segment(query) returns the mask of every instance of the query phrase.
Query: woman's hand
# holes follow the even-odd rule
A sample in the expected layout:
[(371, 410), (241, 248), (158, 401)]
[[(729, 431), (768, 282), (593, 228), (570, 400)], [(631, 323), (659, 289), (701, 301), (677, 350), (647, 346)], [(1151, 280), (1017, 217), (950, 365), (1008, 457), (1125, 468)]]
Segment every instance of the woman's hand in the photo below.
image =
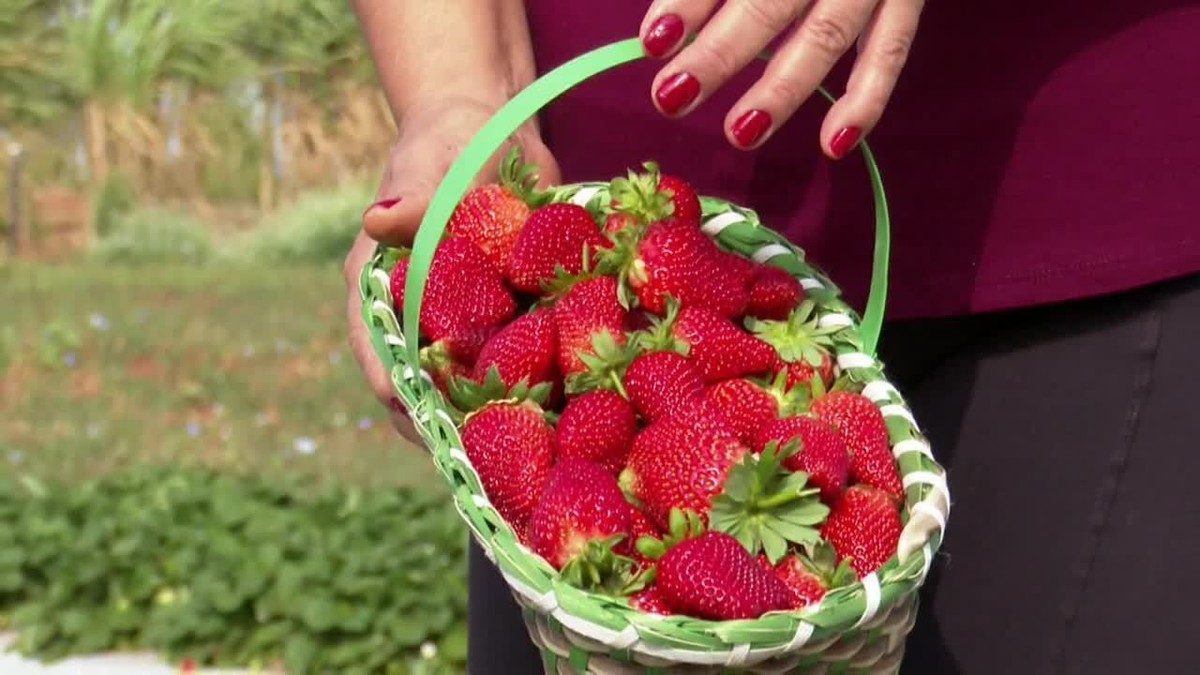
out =
[[(392, 410), (392, 422), (399, 432), (414, 443), (422, 443), (394, 396), (390, 375), (376, 357), (361, 316), (361, 300), (358, 289), (361, 270), (371, 257), (377, 242), (400, 246), (410, 245), (433, 194), (447, 171), (473, 136), (498, 108), (501, 102), (483, 99), (450, 98), (418, 103), (409, 109), (399, 127), (399, 138), (392, 151), (373, 205), (363, 215), (363, 229), (345, 261), (344, 271), (348, 295), (349, 338), (353, 352), (375, 395)], [(528, 124), (514, 135), (513, 141), (521, 146), (525, 161), (537, 164), (543, 186), (560, 181), (557, 165), (538, 135), (535, 125)], [(477, 184), (497, 179), (496, 164), (512, 146), (507, 146), (495, 154), (488, 170), (477, 178)]]
[[(657, 109), (669, 116), (684, 115), (748, 64), (781, 33), (791, 31), (774, 54), (761, 77), (730, 110), (725, 119), (726, 136), (735, 147), (747, 149), (759, 146), (811, 96), (839, 59), (858, 43), (858, 53), (843, 97), (829, 110), (820, 133), (820, 145), (831, 158), (840, 159), (879, 121), (914, 40), (924, 0), (728, 0), (714, 13), (718, 0), (655, 0), (644, 18), (640, 33), (647, 54), (657, 59), (674, 55), (653, 81), (652, 96)], [(687, 35), (696, 33), (695, 41), (681, 49)]]

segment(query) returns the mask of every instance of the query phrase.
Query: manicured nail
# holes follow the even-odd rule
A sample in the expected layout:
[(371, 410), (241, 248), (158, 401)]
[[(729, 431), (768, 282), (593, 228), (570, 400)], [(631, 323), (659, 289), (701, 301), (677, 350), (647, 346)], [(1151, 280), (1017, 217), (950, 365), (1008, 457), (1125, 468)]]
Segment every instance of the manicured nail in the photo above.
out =
[(653, 58), (660, 58), (669, 52), (679, 41), (682, 37), (684, 32), (684, 25), (682, 19), (677, 14), (665, 14), (654, 21), (650, 26), (643, 40), (643, 46), (646, 53)]
[(694, 101), (700, 92), (700, 83), (694, 77), (687, 73), (679, 73), (663, 81), (654, 95), (661, 110), (668, 115), (673, 115)]
[(395, 412), (400, 414), (404, 414), (405, 410), (401, 401), (397, 397), (392, 397), (389, 401), (389, 407)]
[(860, 138), (862, 132), (860, 128), (856, 127), (848, 127), (839, 131), (833, 138), (830, 144), (830, 148), (832, 155), (836, 158), (840, 159), (856, 145)]
[(381, 200), (373, 204), (364, 211), (364, 216), (371, 211), (375, 209), (381, 209), (386, 210), (391, 208), (397, 204), (403, 199), (400, 198), (396, 198), (392, 199), (387, 199)]
[(763, 135), (771, 125), (772, 119), (769, 113), (761, 110), (751, 110), (742, 114), (733, 124), (731, 128), (731, 133), (739, 145), (745, 148), (753, 146)]

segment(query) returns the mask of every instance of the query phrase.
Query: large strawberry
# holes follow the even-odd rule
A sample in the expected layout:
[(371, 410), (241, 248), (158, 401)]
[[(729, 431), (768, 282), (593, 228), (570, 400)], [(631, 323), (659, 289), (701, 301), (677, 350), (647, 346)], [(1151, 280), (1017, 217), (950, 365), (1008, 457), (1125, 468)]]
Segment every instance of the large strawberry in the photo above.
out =
[(643, 225), (656, 222), (666, 221), (698, 228), (701, 222), (701, 205), (694, 189), (687, 181), (678, 176), (661, 173), (656, 163), (648, 162), (643, 165), (645, 172), (638, 173), (631, 170), (623, 177), (614, 178), (610, 183), (611, 207), (614, 211), (607, 221), (605, 230), (611, 234), (615, 234), (635, 224)]
[(798, 307), (805, 297), (802, 287), (797, 279), (785, 270), (768, 265), (756, 265), (750, 282), (748, 300), (746, 308), (746, 316), (767, 320), (785, 320)]
[(844, 390), (835, 390), (817, 398), (811, 406), (812, 414), (832, 425), (845, 441), (847, 448), (851, 455), (850, 474), (851, 481), (879, 488), (898, 502), (903, 500), (904, 490), (897, 466), (890, 448), (890, 438), (884, 417), (876, 404), (862, 394)]
[(487, 404), (466, 416), (463, 423), (461, 436), (466, 454), (478, 474), (486, 495), (498, 512), (510, 525), (519, 530), (524, 527), (544, 487), (554, 460), (555, 448), (554, 430), (546, 420), (541, 407), (530, 401), (500, 401)]
[(788, 387), (781, 376), (770, 384), (749, 378), (730, 379), (708, 386), (706, 390), (706, 397), (721, 409), (729, 423), (745, 443), (752, 445), (764, 426), (779, 418), (793, 415), (807, 409), (809, 398), (805, 387)]
[(623, 387), (635, 409), (648, 422), (688, 410), (704, 397), (704, 382), (700, 372), (691, 361), (674, 351), (652, 351), (635, 357), (624, 372)]
[[(590, 356), (611, 357), (626, 341), (625, 329), (627, 313), (618, 300), (618, 287), (616, 279), (604, 276), (580, 280), (565, 291), (554, 306), (554, 315), (558, 336), (558, 361), (560, 372), (569, 380), (574, 376), (589, 372), (589, 366), (585, 359)], [(597, 347), (601, 352), (605, 354), (597, 354)]]
[(610, 555), (613, 543), (629, 539), (631, 522), (629, 506), (613, 475), (596, 463), (574, 457), (558, 460), (551, 471), (539, 500), (530, 515), (528, 537), (531, 548), (559, 571), (575, 560), (587, 564), (583, 558), (593, 558), (607, 547)]
[(637, 430), (636, 414), (631, 404), (623, 397), (612, 390), (602, 389), (579, 395), (568, 402), (559, 419), (556, 430), (559, 458), (580, 458), (594, 461), (615, 476), (623, 467)]
[(544, 202), (547, 195), (535, 192), (534, 187), (537, 180), (536, 166), (522, 163), (519, 152), (515, 147), (500, 167), (499, 181), (471, 189), (457, 205), (448, 222), (447, 231), (451, 236), (464, 238), (476, 244), (501, 273), (505, 272), (522, 228), (531, 212), (531, 206)]
[(547, 288), (558, 276), (578, 274), (584, 270), (586, 261), (594, 256), (598, 250), (611, 247), (611, 242), (603, 235), (591, 214), (581, 206), (569, 203), (553, 203), (538, 208), (530, 214), (515, 244), (508, 266), (507, 277), (514, 288), (527, 293), (541, 295), (547, 292)]
[[(435, 252), (425, 289), (420, 314), (420, 330), (423, 335), (434, 341), (462, 336), (475, 329), (497, 326), (509, 320), (515, 314), (516, 304), (512, 295), (504, 284), (503, 278), (481, 250), (472, 242), (459, 238), (450, 238), (443, 241)], [(391, 276), (391, 290), (397, 312), (402, 311), (404, 299), (404, 288), (410, 261), (406, 258), (398, 263)]]
[(737, 539), (721, 532), (709, 531), (696, 537), (684, 540), (669, 549), (658, 562), (656, 586), (668, 606), (683, 614), (702, 619), (717, 620), (753, 619), (768, 612), (788, 610), (793, 604), (792, 594), (781, 579), (762, 567)]
[(652, 585), (633, 595), (628, 599), (631, 606), (645, 613), (665, 616), (674, 614), (657, 586)]
[(836, 551), (825, 541), (814, 547), (814, 552), (811, 557), (802, 553), (793, 553), (788, 555), (773, 568), (774, 573), (789, 587), (795, 601), (794, 608), (799, 609), (818, 602), (831, 590), (853, 584), (857, 579), (853, 570), (845, 560), (838, 562)]
[(875, 571), (888, 561), (896, 553), (903, 526), (898, 509), (887, 493), (866, 485), (850, 486), (832, 508), (820, 533), (836, 550), (839, 562), (847, 560), (860, 577)]
[(806, 300), (783, 321), (747, 319), (745, 324), (758, 337), (774, 347), (780, 358), (773, 371), (787, 373), (789, 387), (801, 382), (808, 383), (818, 374), (824, 388), (828, 389), (832, 385), (835, 374), (831, 352), (833, 347), (832, 334), (841, 329), (834, 327), (820, 327), (815, 302)]
[(677, 350), (686, 355), (700, 371), (706, 384), (735, 377), (768, 373), (778, 358), (771, 345), (745, 332), (730, 319), (706, 307), (696, 306), (679, 307), (674, 301), (669, 301), (666, 318), (649, 331), (643, 342), (652, 348)]
[(486, 401), (507, 397), (517, 386), (523, 385), (528, 388), (530, 397), (545, 402), (549, 400), (550, 393), (557, 382), (557, 333), (551, 309), (538, 308), (521, 316), (498, 332), (485, 343), (471, 372), (470, 378), (460, 378), (453, 381), (451, 387), (451, 399), (463, 410), (473, 410)]
[(784, 445), (794, 442), (799, 444), (798, 451), (784, 459), (784, 466), (790, 470), (806, 472), (812, 484), (820, 488), (822, 500), (829, 504), (835, 502), (845, 488), (850, 470), (851, 461), (844, 440), (829, 423), (808, 415), (801, 415), (774, 420), (762, 427), (752, 447), (760, 451), (769, 443)]

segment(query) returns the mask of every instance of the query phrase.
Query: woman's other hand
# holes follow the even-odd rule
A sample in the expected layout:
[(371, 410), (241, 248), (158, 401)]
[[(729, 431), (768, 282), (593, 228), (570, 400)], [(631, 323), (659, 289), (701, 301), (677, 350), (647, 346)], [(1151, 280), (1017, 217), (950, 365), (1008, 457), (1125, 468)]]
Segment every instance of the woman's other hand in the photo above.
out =
[[(925, 0), (725, 0), (655, 0), (645, 16), (640, 31), (646, 53), (653, 58), (670, 58), (653, 80), (652, 99), (661, 113), (672, 117), (686, 114), (760, 54), (777, 37), (787, 32), (761, 76), (729, 111), (724, 124), (727, 138), (736, 148), (757, 148), (809, 98), (844, 54), (857, 45), (858, 53), (843, 95), (828, 111), (820, 132), (820, 144), (825, 153), (836, 160), (844, 156), (878, 123), (908, 56)], [(685, 37), (694, 34), (696, 39), (685, 46)]]
[[(399, 246), (410, 245), (432, 196), (447, 171), (473, 136), (498, 108), (499, 103), (465, 98), (453, 98), (415, 104), (404, 117), (373, 205), (363, 215), (363, 228), (345, 261), (344, 269), (348, 298), (349, 337), (353, 352), (372, 390), (380, 401), (392, 409), (392, 423), (402, 435), (417, 444), (422, 443), (395, 399), (390, 376), (376, 356), (362, 320), (359, 281), (362, 268), (369, 261), (378, 242)], [(524, 160), (537, 165), (543, 186), (559, 180), (557, 165), (531, 124), (514, 135), (513, 141), (521, 146)], [(496, 165), (512, 146), (507, 146), (494, 156), (488, 170), (477, 178), (477, 184), (497, 180)]]

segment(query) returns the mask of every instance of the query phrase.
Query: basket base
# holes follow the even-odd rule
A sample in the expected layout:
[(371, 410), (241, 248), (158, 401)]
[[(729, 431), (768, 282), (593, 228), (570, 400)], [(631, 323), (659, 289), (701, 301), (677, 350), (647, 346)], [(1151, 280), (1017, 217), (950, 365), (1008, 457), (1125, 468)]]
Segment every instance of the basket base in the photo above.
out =
[(548, 675), (722, 675), (736, 673), (751, 675), (783, 675), (787, 674), (824, 675), (830, 672), (869, 675), (898, 675), (905, 649), (906, 639), (916, 620), (919, 602), (917, 594), (913, 593), (864, 627), (833, 640), (808, 645), (795, 653), (780, 656), (743, 668), (678, 664), (627, 652), (629, 660), (613, 657), (605, 646), (548, 620), (545, 615), (526, 609), (524, 618), (529, 635), (542, 654), (544, 673)]

